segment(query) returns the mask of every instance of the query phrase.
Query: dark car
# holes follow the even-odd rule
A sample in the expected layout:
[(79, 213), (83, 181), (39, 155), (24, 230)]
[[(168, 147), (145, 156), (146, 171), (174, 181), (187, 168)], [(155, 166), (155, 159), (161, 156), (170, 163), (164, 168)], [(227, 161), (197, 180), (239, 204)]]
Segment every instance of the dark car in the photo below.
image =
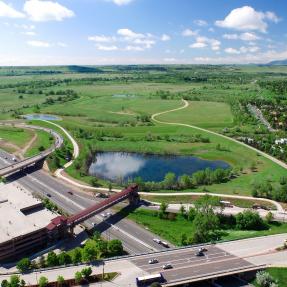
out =
[(52, 197), (51, 194), (47, 193), (46, 196), (48, 197)]
[(197, 251), (195, 255), (198, 257), (204, 256), (204, 252), (202, 251), (198, 251), (198, 253)]
[(69, 191), (67, 193), (71, 195), (73, 195), (73, 192)]

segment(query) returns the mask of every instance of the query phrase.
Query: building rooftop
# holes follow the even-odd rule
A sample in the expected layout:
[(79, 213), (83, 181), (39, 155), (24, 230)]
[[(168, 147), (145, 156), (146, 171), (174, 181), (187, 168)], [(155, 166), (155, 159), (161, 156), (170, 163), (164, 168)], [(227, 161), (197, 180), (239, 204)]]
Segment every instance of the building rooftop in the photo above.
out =
[(40, 229), (48, 225), (52, 219), (56, 217), (56, 215), (46, 209), (42, 207), (41, 201), (37, 199), (27, 190), (18, 184), (14, 183), (2, 184), (0, 182), (0, 244), (16, 237), (30, 233)]

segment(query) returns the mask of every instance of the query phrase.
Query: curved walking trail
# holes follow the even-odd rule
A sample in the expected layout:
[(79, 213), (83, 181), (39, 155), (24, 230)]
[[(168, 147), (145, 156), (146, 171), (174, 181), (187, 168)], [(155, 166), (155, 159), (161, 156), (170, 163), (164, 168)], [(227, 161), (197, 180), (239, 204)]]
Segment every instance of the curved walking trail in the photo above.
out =
[(157, 120), (156, 117), (171, 112), (176, 111), (187, 108), (189, 105), (188, 101), (184, 100), (181, 100), (184, 102), (184, 106), (174, 109), (162, 112), (157, 113), (151, 116), (152, 120), (158, 123), (170, 125), (175, 125), (189, 127), (195, 129), (212, 134), (223, 138), (241, 145), (254, 151), (282, 167), (287, 170), (287, 164), (266, 153), (246, 144), (237, 140), (213, 131), (198, 127), (193, 125), (181, 123), (168, 122)]
[[(151, 119), (155, 122), (162, 124), (175, 125), (189, 127), (218, 136), (242, 145), (260, 154), (266, 158), (281, 166), (287, 170), (287, 165), (279, 160), (259, 150), (237, 140), (215, 132), (206, 129), (191, 125), (182, 123), (178, 123), (166, 122), (158, 120), (155, 118), (161, 115), (172, 112), (181, 110), (187, 108), (189, 105), (188, 101), (182, 99), (184, 105), (178, 108), (173, 109), (166, 111), (160, 112), (152, 115)], [(62, 130), (71, 141), (73, 145), (74, 150), (73, 155), (73, 159), (64, 165), (64, 167), (59, 169), (55, 171), (55, 176), (64, 180), (68, 183), (80, 188), (88, 190), (103, 191), (109, 191), (109, 188), (94, 187), (84, 184), (80, 183), (64, 174), (62, 174), (65, 168), (69, 167), (79, 155), (79, 146), (74, 138), (70, 135), (68, 131), (61, 126), (55, 123), (49, 121), (43, 120), (43, 121), (51, 124), (57, 127)], [(284, 212), (284, 208), (277, 202), (270, 199), (262, 198), (255, 198), (250, 196), (230, 195), (221, 194), (213, 193), (208, 193), (209, 195), (241, 199), (254, 200), (254, 199), (272, 203), (276, 207), (278, 212)], [(170, 192), (166, 193), (140, 192), (140, 194), (146, 195), (167, 196), (190, 195), (201, 195), (206, 194), (201, 192)], [(120, 192), (122, 189), (113, 189), (114, 192)]]

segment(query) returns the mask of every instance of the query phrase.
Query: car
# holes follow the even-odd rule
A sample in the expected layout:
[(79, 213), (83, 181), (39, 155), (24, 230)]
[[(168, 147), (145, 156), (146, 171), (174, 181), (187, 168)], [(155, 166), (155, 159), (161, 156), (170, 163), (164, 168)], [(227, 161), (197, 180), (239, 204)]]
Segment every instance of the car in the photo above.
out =
[(198, 251), (201, 252), (207, 252), (208, 251), (206, 247), (200, 247)]
[(73, 195), (73, 192), (69, 191), (67, 193), (71, 195)]
[(46, 196), (48, 197), (52, 197), (51, 194), (47, 193)]
[(154, 238), (153, 241), (159, 244), (163, 243), (162, 242), (162, 241), (156, 238)]
[(17, 160), (14, 156), (12, 159), (12, 161), (17, 162)]
[(107, 216), (107, 214), (103, 213), (101, 213), (101, 216), (104, 218), (108, 217)]
[(155, 264), (159, 262), (157, 259), (151, 259), (147, 262), (150, 264)]
[(165, 264), (162, 266), (162, 269), (166, 270), (167, 269), (171, 269), (174, 267), (169, 263)]
[(163, 241), (161, 243), (164, 247), (169, 248), (169, 244), (167, 242)]
[(198, 251), (198, 253), (197, 251), (195, 255), (198, 257), (204, 256), (205, 255), (203, 251)]

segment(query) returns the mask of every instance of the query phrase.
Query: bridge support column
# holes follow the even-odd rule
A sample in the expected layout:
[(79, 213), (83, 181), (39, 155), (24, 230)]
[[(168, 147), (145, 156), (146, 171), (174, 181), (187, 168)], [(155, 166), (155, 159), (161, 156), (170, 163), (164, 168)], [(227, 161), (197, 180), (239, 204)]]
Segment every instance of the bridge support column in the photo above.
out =
[(129, 203), (132, 205), (138, 205), (140, 201), (140, 197), (137, 191), (135, 191), (130, 194), (128, 200), (129, 198)]

